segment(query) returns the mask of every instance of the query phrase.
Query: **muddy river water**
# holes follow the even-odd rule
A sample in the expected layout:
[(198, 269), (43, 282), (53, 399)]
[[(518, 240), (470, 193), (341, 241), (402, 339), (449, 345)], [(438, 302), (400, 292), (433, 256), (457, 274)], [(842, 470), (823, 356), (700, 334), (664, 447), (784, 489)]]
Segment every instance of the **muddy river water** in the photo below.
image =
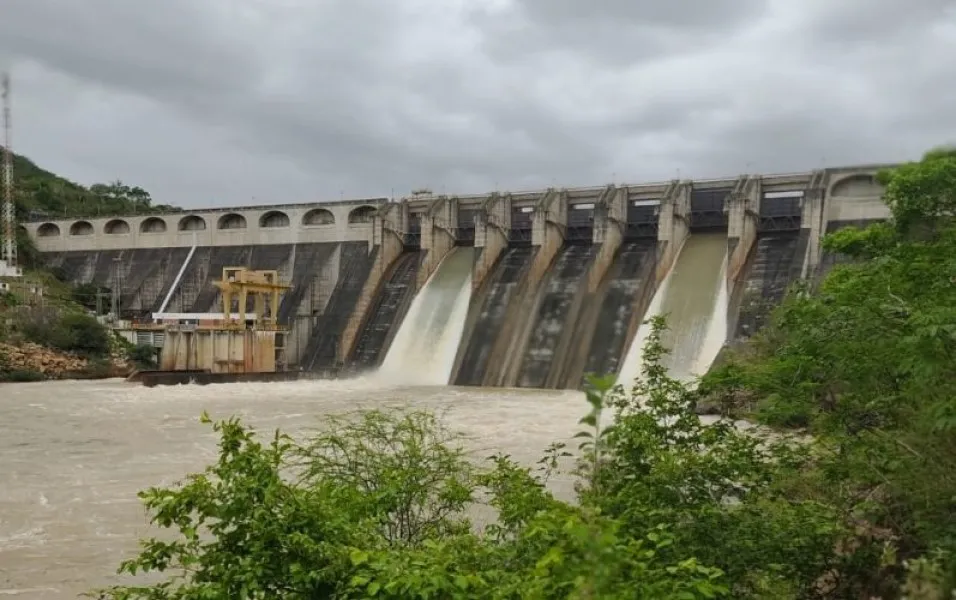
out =
[(138, 539), (151, 532), (136, 492), (151, 485), (168, 485), (202, 468), (214, 458), (216, 438), (209, 428), (198, 422), (203, 409), (216, 419), (236, 414), (263, 432), (279, 428), (293, 435), (317, 424), (319, 416), (358, 408), (411, 406), (440, 411), (450, 426), (467, 434), (479, 457), (501, 450), (531, 464), (552, 441), (569, 439), (577, 429), (576, 421), (587, 410), (581, 394), (575, 392), (437, 387), (399, 387), (378, 381), (302, 382), (274, 384), (234, 384), (145, 388), (118, 380), (92, 382), (53, 382), (0, 385), (0, 597), (39, 599), (73, 598), (91, 588), (118, 582), (115, 571), (120, 561), (136, 552)]

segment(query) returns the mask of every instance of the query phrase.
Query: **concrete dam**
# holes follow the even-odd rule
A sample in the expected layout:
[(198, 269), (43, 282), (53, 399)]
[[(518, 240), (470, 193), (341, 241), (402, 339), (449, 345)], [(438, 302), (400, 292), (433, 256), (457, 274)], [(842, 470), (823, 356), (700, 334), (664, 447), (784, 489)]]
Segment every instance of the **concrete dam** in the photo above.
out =
[(706, 370), (724, 344), (753, 335), (796, 279), (816, 277), (841, 259), (823, 255), (820, 242), (825, 232), (885, 219), (890, 215), (875, 175), (888, 165), (866, 165), (787, 174), (462, 196), (418, 194), (399, 200), (380, 198), (345, 201), (184, 211), (175, 213), (30, 222), (24, 225), (49, 265), (72, 283), (91, 283), (114, 291), (122, 319), (151, 319), (159, 315), (221, 312), (219, 292), (213, 284), (226, 266), (276, 270), (292, 287), (282, 296), (276, 318), (287, 328), (279, 367), (324, 375), (362, 373), (412, 384), (550, 388), (579, 388), (585, 373), (617, 373), (625, 381), (639, 372), (643, 320), (653, 314), (668, 314), (669, 369), (676, 377), (689, 378)]

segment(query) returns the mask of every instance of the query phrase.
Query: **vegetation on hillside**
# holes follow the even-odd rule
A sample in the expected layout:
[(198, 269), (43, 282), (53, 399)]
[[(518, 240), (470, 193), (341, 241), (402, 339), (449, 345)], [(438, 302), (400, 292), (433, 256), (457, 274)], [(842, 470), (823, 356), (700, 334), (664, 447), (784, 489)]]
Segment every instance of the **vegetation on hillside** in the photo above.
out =
[[(950, 220), (956, 189), (956, 153), (938, 152), (884, 175), (894, 220), (862, 231), (843, 231), (827, 239), (827, 248), (864, 261), (838, 266), (814, 292), (799, 289), (776, 312), (766, 333), (691, 390), (668, 376), (661, 362), (663, 320), (655, 320), (641, 377), (629, 394), (607, 378), (590, 380), (577, 453), (578, 501), (570, 504), (552, 496), (545, 484), (569, 453), (561, 443), (551, 446), (536, 470), (523, 467), (501, 454), (476, 462), (464, 452), (458, 438), (429, 413), (369, 411), (331, 419), (320, 432), (298, 441), (279, 433), (265, 442), (235, 418), (212, 424), (221, 437), (219, 461), (175, 487), (148, 489), (141, 494), (154, 523), (176, 535), (144, 540), (141, 553), (121, 566), (124, 573), (162, 572), (168, 577), (159, 583), (116, 587), (96, 592), (99, 598), (128, 599), (270, 598), (498, 599), (839, 599), (900, 598), (938, 600), (952, 597), (956, 572), (956, 415), (956, 229)], [(698, 400), (720, 398), (725, 416), (706, 426), (694, 411)], [(496, 522), (479, 527), (467, 519), (472, 503), (483, 503), (497, 510)], [(732, 419), (745, 411), (778, 430), (737, 428)]]
[[(150, 194), (141, 187), (128, 185), (119, 180), (108, 183), (99, 183), (86, 187), (68, 180), (43, 169), (24, 156), (13, 154), (14, 194), (17, 216), (20, 221), (69, 217), (89, 217), (174, 211), (178, 209), (167, 205), (154, 205)], [(39, 256), (25, 231), (21, 229), (18, 233), (18, 251), (21, 264), (31, 267), (41, 267)]]
[[(117, 372), (111, 361), (112, 357), (128, 356), (133, 359), (129, 344), (112, 334), (107, 326), (99, 322), (86, 305), (90, 300), (77, 288), (56, 279), (52, 274), (41, 271), (31, 271), (26, 282), (10, 279), (11, 290), (0, 294), (0, 381), (36, 381), (50, 378), (115, 376)], [(11, 352), (21, 356), (22, 360), (10, 359)], [(33, 294), (34, 288), (42, 288), (42, 295)]]
[(21, 218), (34, 217), (44, 218), (61, 217), (72, 217), (126, 214), (138, 214), (176, 209), (166, 205), (153, 205), (150, 194), (140, 187), (127, 185), (118, 180), (110, 183), (99, 183), (86, 187), (63, 178), (41, 168), (27, 158), (14, 153), (13, 160), (15, 195), (18, 213)]
[[(62, 280), (62, 275), (46, 270), (41, 257), (23, 228), (18, 228), (18, 263), (27, 269), (27, 280), (32, 284), (0, 294), (0, 344), (26, 345), (43, 352), (63, 353), (83, 359), (89, 367), (79, 373), (71, 372), (62, 375), (89, 376), (114, 373), (108, 360), (111, 355), (133, 353), (134, 362), (142, 366), (152, 366), (155, 357), (147, 355), (146, 351), (127, 348), (90, 314), (100, 308), (109, 290), (90, 285), (73, 286)], [(150, 196), (144, 189), (117, 181), (85, 187), (58, 176), (39, 167), (27, 158), (14, 154), (13, 161), (15, 202), (18, 220), (151, 213), (177, 209), (164, 205), (154, 205)], [(56, 371), (38, 372), (36, 364), (44, 362), (38, 358), (30, 368), (14, 365), (0, 353), (0, 380), (36, 380), (58, 375)], [(40, 285), (43, 289), (42, 298), (29, 292), (30, 285)]]
[[(80, 305), (57, 296), (56, 290), (66, 286), (54, 284), (50, 288), (55, 293), (39, 297), (29, 293), (29, 288), (16, 288), (8, 292), (0, 292), (0, 381), (36, 381), (51, 378), (109, 376), (113, 371), (110, 360), (120, 349), (120, 344), (106, 327)], [(15, 360), (9, 355), (15, 351), (21, 359)]]

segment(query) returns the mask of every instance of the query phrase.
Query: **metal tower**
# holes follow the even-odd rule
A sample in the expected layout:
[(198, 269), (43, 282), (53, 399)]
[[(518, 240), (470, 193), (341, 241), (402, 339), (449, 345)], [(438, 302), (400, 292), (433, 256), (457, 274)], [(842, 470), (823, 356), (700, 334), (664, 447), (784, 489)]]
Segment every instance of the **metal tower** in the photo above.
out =
[(2, 80), (3, 124), (4, 128), (3, 161), (3, 202), (0, 214), (0, 252), (0, 258), (6, 262), (7, 267), (11, 269), (17, 267), (16, 220), (15, 212), (13, 177), (13, 158), (11, 144), (12, 117), (10, 104), (11, 87), (9, 73), (2, 73)]

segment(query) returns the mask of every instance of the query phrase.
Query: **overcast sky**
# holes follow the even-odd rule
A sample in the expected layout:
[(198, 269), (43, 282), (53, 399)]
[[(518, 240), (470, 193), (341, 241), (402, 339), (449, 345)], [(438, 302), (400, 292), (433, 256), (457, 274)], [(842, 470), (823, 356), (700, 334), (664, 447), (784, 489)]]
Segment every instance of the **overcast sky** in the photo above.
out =
[(647, 181), (810, 169), (819, 166), (912, 159), (931, 146), (956, 140), (956, 0), (381, 0), (1, 0), (0, 5), (0, 67), (11, 68), (14, 78), (14, 148), (44, 167), (82, 183), (119, 179), (145, 187), (156, 201), (187, 206), (293, 202), (408, 193), (419, 186), (450, 193)]

